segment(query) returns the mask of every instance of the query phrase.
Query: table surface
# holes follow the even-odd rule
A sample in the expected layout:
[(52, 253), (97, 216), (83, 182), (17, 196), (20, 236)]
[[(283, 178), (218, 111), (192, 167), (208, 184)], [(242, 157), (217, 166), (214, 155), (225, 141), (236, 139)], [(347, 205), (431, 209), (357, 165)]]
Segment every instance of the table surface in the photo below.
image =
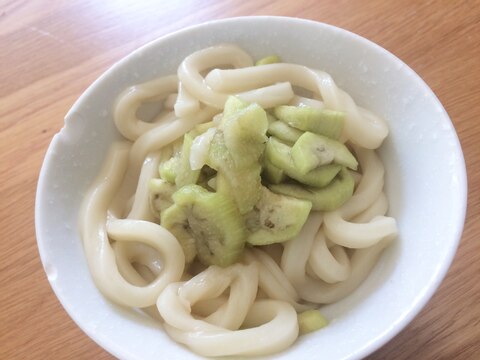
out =
[(368, 359), (476, 359), (480, 350), (480, 228), (479, 222), (480, 208), (480, 126), (473, 125), (480, 120), (480, 4), (479, 0), (399, 1), (368, 0), (248, 1), (243, 0), (133, 1), (40, 1), (0, 0), (0, 175), (0, 226), (3, 230), (0, 245), (0, 359), (45, 359), (104, 359), (112, 357), (92, 341), (73, 323), (52, 292), (42, 267), (36, 245), (34, 222), (34, 203), (37, 180), (42, 161), (52, 136), (63, 126), (63, 118), (69, 108), (90, 83), (115, 62), (136, 48), (160, 36), (181, 28), (209, 20), (242, 15), (280, 15), (307, 18), (339, 26), (370, 39), (393, 53), (412, 67), (429, 85), (437, 95), (451, 117), (462, 144), (468, 171), (469, 199), (465, 229), (458, 252), (444, 282), (422, 312), (397, 336)]

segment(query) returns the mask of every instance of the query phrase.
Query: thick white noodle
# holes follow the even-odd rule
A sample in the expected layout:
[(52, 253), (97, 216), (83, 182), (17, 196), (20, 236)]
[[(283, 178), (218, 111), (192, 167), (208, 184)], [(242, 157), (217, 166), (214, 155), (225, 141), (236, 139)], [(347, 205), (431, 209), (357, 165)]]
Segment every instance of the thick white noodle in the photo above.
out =
[(219, 328), (215, 331), (198, 331), (184, 332), (166, 324), (165, 328), (168, 334), (175, 340), (186, 345), (199, 355), (206, 356), (258, 356), (276, 353), (286, 349), (291, 346), (298, 336), (298, 329), (297, 314), (293, 307), (285, 302), (274, 300), (256, 300), (250, 309), (245, 321), (245, 327), (252, 326), (245, 329), (231, 331)]
[[(114, 143), (111, 148), (101, 171), (86, 198), (83, 212), (82, 234), (84, 241), (84, 246), (91, 273), (97, 286), (106, 297), (119, 304), (132, 307), (145, 307), (154, 304), (160, 293), (167, 284), (178, 280), (183, 272), (184, 264), (184, 257), (182, 249), (175, 238), (167, 231), (157, 224), (144, 221), (126, 220), (114, 220), (107, 223), (107, 213), (109, 205), (120, 184), (126, 169), (128, 152), (131, 146), (121, 143)], [(126, 281), (119, 272), (116, 262), (114, 251), (110, 245), (109, 236), (118, 241), (136, 241), (144, 243), (154, 248), (161, 254), (165, 261), (162, 272), (155, 281), (143, 287), (136, 286)]]
[[(135, 285), (142, 286), (146, 284), (145, 276), (142, 276), (132, 264), (135, 262), (147, 267), (153, 274), (158, 275), (160, 268), (161, 260), (158, 253), (153, 249), (141, 243), (116, 242), (112, 244), (115, 252), (117, 264), (120, 272), (125, 279)], [(152, 211), (148, 184), (150, 179), (157, 177), (159, 162), (166, 156), (171, 157), (171, 148), (165, 147), (162, 151), (158, 151), (147, 156), (142, 167), (133, 203), (127, 217), (128, 219), (141, 220), (156, 222), (157, 217)]]
[[(183, 283), (174, 283), (169, 285), (162, 293), (158, 299), (157, 306), (159, 311), (166, 323), (173, 327), (183, 331), (212, 331), (222, 327), (205, 319), (196, 319), (191, 312), (192, 308), (197, 302), (207, 299), (215, 299), (222, 295), (227, 288), (231, 287), (230, 291), (235, 287), (234, 291), (236, 299), (232, 299), (237, 302), (240, 300), (243, 304), (242, 308), (237, 313), (231, 306), (232, 303), (228, 306), (229, 312), (225, 314), (225, 310), (221, 310), (227, 318), (223, 319), (215, 318), (214, 321), (221, 321), (227, 324), (233, 329), (239, 328), (243, 321), (248, 309), (255, 299), (257, 288), (258, 274), (258, 270), (255, 265), (246, 266), (241, 264), (236, 264), (224, 269), (213, 266), (208, 268), (188, 281)], [(243, 277), (243, 282), (234, 281)], [(228, 300), (222, 306), (229, 304)]]
[(300, 299), (294, 287), (292, 286), (282, 270), (272, 258), (260, 249), (253, 248), (245, 251), (244, 258), (246, 263), (256, 263), (259, 269), (259, 287), (270, 299), (286, 301), (294, 307), (296, 311), (304, 311), (313, 307), (307, 304), (300, 304)]
[(283, 82), (269, 86), (243, 92), (237, 94), (238, 97), (243, 100), (250, 103), (256, 103), (262, 107), (266, 109), (271, 108), (289, 103), (294, 96), (293, 90), (289, 82)]
[(348, 220), (357, 215), (369, 207), (377, 199), (383, 188), (384, 184), (384, 168), (382, 163), (375, 151), (361, 148), (357, 146), (353, 146), (354, 151), (362, 171), (362, 175), (353, 195), (341, 208), (337, 210), (341, 213), (342, 217)]
[(160, 292), (170, 283), (180, 280), (184, 269), (185, 260), (183, 250), (173, 235), (158, 224), (139, 220), (112, 220), (107, 223), (107, 234), (114, 240), (118, 241), (139, 242), (152, 247), (162, 255), (162, 270), (155, 280), (144, 287), (132, 287), (132, 285), (121, 282), (111, 284), (115, 292), (115, 296), (120, 297), (123, 303), (135, 307), (145, 307), (155, 304)]
[(342, 246), (334, 246), (331, 248), (327, 248), (326, 238), (323, 229), (316, 234), (312, 246), (308, 264), (315, 275), (320, 279), (328, 283), (334, 283), (347, 280), (351, 273), (350, 261), (346, 252)]
[(381, 216), (373, 218), (370, 222), (364, 223), (355, 223), (344, 220), (337, 211), (325, 216), (325, 232), (329, 238), (332, 241), (339, 245), (350, 248), (365, 248), (373, 245), (385, 238), (395, 236), (397, 233), (397, 228), (395, 219), (391, 217)]
[[(220, 45), (200, 50), (186, 57), (180, 65), (178, 69), (178, 77), (188, 92), (205, 104), (219, 109), (223, 108), (229, 94), (215, 92), (205, 84), (204, 79), (200, 73), (211, 68), (222, 66), (232, 66), (236, 68), (240, 68), (253, 65), (253, 61), (249, 54), (237, 46), (233, 45)], [(246, 91), (259, 87), (253, 87), (245, 90)]]
[(174, 110), (175, 104), (177, 101), (178, 93), (173, 93), (169, 95), (168, 95), (165, 100), (163, 104), (164, 109), (167, 110), (171, 111)]
[(132, 141), (136, 139), (144, 133), (158, 126), (155, 122), (146, 122), (139, 119), (136, 114), (141, 105), (146, 102), (153, 101), (158, 101), (163, 99), (173, 92), (177, 92), (177, 86), (178, 80), (176, 75), (170, 75), (141, 84), (130, 87), (120, 94), (117, 100), (114, 110), (114, 120), (117, 128), (123, 136)]
[[(115, 252), (117, 265), (122, 276), (131, 283), (138, 286), (144, 286), (149, 282), (154, 281), (150, 277), (159, 275), (162, 269), (162, 261), (159, 253), (152, 248), (144, 244), (136, 242), (114, 242), (112, 246)], [(141, 265), (149, 269), (150, 275), (147, 279), (142, 273), (141, 275), (133, 265), (134, 264)]]
[[(318, 278), (311, 278), (307, 273), (307, 264), (314, 241), (321, 223), (321, 215), (313, 213), (309, 218), (298, 236), (286, 243), (282, 259), (282, 268), (288, 278), (297, 291), (301, 298), (307, 301), (320, 304), (332, 303), (341, 299), (353, 292), (364, 280), (370, 272), (384, 248), (390, 243), (391, 237), (386, 238), (369, 248), (356, 250), (350, 258), (350, 266), (351, 270), (350, 275), (346, 280), (332, 284), (330, 284)], [(371, 214), (377, 216), (381, 214)]]
[(296, 95), (290, 102), (289, 105), (295, 106), (306, 107), (310, 107), (320, 109), (325, 109), (325, 105), (322, 101), (314, 99), (304, 97)]
[(389, 239), (385, 239), (369, 248), (356, 250), (351, 257), (350, 261), (351, 271), (351, 276), (344, 281), (333, 284), (329, 284), (320, 280), (313, 279), (306, 277), (304, 282), (297, 284), (299, 293), (305, 300), (317, 303), (332, 303), (342, 299), (354, 291), (365, 279), (372, 270), (384, 248), (390, 243)]
[(148, 188), (149, 180), (158, 176), (158, 166), (160, 162), (161, 153), (159, 151), (150, 154), (146, 157), (142, 166), (132, 207), (127, 217), (130, 219), (143, 220), (152, 222), (156, 222), (156, 216), (151, 212), (149, 186)]
[[(228, 268), (222, 269), (211, 267), (185, 283), (178, 283), (170, 284), (162, 293), (158, 299), (157, 304), (158, 310), (166, 322), (164, 326), (168, 334), (177, 341), (184, 344), (202, 356), (257, 355), (267, 354), (283, 350), (292, 344), (298, 335), (298, 328), (296, 311), (288, 303), (274, 300), (258, 300), (254, 302), (257, 288), (258, 271), (255, 264), (246, 265), (236, 264)], [(211, 319), (215, 312), (204, 319), (196, 319), (191, 313), (192, 306), (203, 299), (217, 298), (229, 285), (231, 288), (229, 297), (237, 299), (231, 306), (231, 311), (223, 311), (223, 322), (230, 322), (234, 330), (213, 324), (205, 319)], [(228, 306), (230, 299), (226, 302), (220, 301), (221, 306), (217, 312)], [(234, 287), (238, 288), (235, 295), (231, 294)], [(238, 278), (243, 278), (242, 284), (238, 284)], [(250, 328), (237, 330), (241, 326)], [(241, 307), (235, 309), (235, 303)], [(222, 319), (217, 316), (216, 321)], [(253, 286), (249, 285), (253, 280)]]
[[(191, 308), (191, 310), (196, 316), (205, 318), (217, 311), (217, 309), (227, 302), (228, 299), (226, 295), (223, 295), (216, 298), (210, 299), (201, 300), (194, 304)], [(191, 279), (185, 280), (187, 281)]]
[(246, 267), (237, 264), (225, 269), (212, 266), (190, 280), (180, 288), (178, 292), (180, 300), (187, 301), (191, 304), (195, 303), (202, 299), (215, 298), (221, 295), (228, 287), (230, 288), (227, 302), (223, 304), (214, 312), (203, 319), (212, 324), (231, 330), (236, 330), (241, 326), (247, 313), (255, 298), (258, 285), (258, 270), (255, 265)]
[(140, 136), (133, 144), (129, 156), (129, 162), (126, 175), (121, 187), (116, 195), (115, 201), (112, 207), (116, 212), (117, 216), (123, 216), (125, 212), (118, 212), (117, 209), (123, 209), (124, 205), (129, 198), (133, 195), (139, 179), (140, 172), (143, 162), (148, 154), (159, 150), (180, 138), (198, 124), (204, 122), (209, 119), (219, 111), (211, 108), (204, 108), (196, 114), (188, 118), (177, 119), (173, 113), (170, 113), (169, 120), (154, 128)]
[(268, 245), (262, 246), (263, 253), (264, 252), (269, 255), (272, 260), (273, 260), (279, 267), (281, 263), (281, 259), (283, 251), (283, 245), (280, 243), (276, 243)]
[(353, 218), (352, 221), (358, 223), (363, 223), (371, 221), (375, 217), (386, 214), (388, 209), (388, 202), (385, 193), (382, 192), (371, 206), (358, 215)]
[(362, 149), (355, 147), (356, 154), (361, 167), (363, 170), (363, 176), (352, 198), (338, 210), (324, 214), (324, 223), (325, 233), (328, 238), (336, 244), (350, 248), (364, 248), (372, 246), (385, 238), (391, 238), (395, 236), (397, 232), (396, 222), (394, 218), (381, 215), (376, 217), (365, 223), (355, 223), (348, 220), (357, 215), (366, 209), (377, 200), (382, 191), (384, 182), (383, 177), (384, 173), (384, 169), (380, 159), (373, 150)]
[(131, 171), (138, 177), (138, 170), (143, 162), (148, 153), (158, 150), (171, 143), (185, 134), (198, 124), (206, 121), (212, 118), (218, 111), (211, 108), (205, 108), (192, 116), (187, 118), (175, 119), (172, 113), (172, 121), (164, 124), (145, 133), (134, 142), (130, 155), (131, 167), (135, 169), (135, 171)]
[[(113, 242), (112, 246), (115, 252), (116, 260), (120, 274), (130, 283), (137, 286), (145, 286), (150, 282), (154, 281), (155, 277), (161, 272), (161, 260), (158, 256), (158, 252), (151, 248), (141, 243), (119, 242)], [(142, 310), (151, 317), (159, 321), (162, 321), (155, 304), (150, 306), (142, 308)], [(132, 265), (132, 263), (136, 264), (137, 266)]]
[(205, 83), (212, 89), (218, 92), (229, 93), (233, 94), (286, 81), (290, 82), (292, 86), (299, 86), (321, 96), (326, 108), (345, 112), (346, 118), (344, 132), (347, 138), (353, 142), (365, 148), (374, 149), (379, 147), (388, 134), (388, 128), (384, 120), (362, 108), (358, 107), (350, 96), (345, 92), (337, 87), (330, 75), (326, 73), (295, 64), (278, 63), (266, 65), (223, 70), (215, 69), (210, 72), (205, 79)]
[(200, 110), (200, 104), (199, 100), (191, 95), (185, 88), (181, 82), (179, 82), (178, 87), (178, 94), (174, 105), (175, 115), (180, 118), (189, 116)]

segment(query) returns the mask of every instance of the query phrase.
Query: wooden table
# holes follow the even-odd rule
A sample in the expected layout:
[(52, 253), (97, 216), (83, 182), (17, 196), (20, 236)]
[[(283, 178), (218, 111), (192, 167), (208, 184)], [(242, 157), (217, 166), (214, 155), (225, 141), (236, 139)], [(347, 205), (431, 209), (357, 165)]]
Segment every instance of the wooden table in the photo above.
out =
[(480, 4), (479, 0), (401, 1), (366, 0), (280, 1), (257, 0), (119, 1), (40, 1), (0, 0), (0, 174), (0, 225), (1, 231), (0, 254), (0, 359), (102, 359), (111, 357), (84, 334), (67, 315), (51, 290), (39, 259), (34, 231), (34, 201), (38, 174), (51, 137), (63, 126), (63, 117), (74, 101), (90, 83), (116, 61), (146, 42), (183, 27), (213, 19), (245, 15), (279, 15), (301, 17), (329, 23), (353, 31), (385, 47), (406, 62), (425, 80), (438, 96), (450, 115), (461, 140), (468, 169), (470, 195), (465, 231), (453, 265), (439, 290), (421, 313), (407, 328), (369, 359), (478, 359), (480, 350), (480, 214)]

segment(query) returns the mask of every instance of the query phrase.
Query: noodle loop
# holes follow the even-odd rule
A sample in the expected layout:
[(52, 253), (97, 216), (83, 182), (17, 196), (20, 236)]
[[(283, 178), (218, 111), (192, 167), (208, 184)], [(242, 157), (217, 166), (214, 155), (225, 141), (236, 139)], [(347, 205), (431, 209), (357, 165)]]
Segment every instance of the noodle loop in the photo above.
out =
[[(177, 341), (186, 345), (199, 354), (205, 356), (249, 355), (254, 354), (258, 355), (281, 351), (290, 345), (298, 335), (298, 328), (296, 312), (288, 303), (272, 300), (259, 300), (254, 302), (257, 288), (258, 271), (255, 265), (246, 265), (237, 264), (225, 269), (212, 267), (185, 283), (177, 283), (169, 285), (162, 293), (157, 302), (158, 310), (166, 322), (165, 328), (169, 335)], [(215, 298), (222, 294), (228, 285), (231, 285), (229, 300), (225, 303), (213, 314), (202, 320), (194, 318), (191, 312), (193, 305), (202, 299)], [(238, 330), (242, 324), (246, 329)]]

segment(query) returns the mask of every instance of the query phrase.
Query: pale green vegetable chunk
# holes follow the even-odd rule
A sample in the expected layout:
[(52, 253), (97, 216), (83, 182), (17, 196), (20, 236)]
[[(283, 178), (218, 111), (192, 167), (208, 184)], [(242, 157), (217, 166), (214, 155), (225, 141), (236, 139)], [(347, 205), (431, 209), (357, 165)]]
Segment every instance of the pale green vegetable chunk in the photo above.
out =
[(268, 124), (272, 124), (270, 123), (274, 122), (279, 120), (277, 119), (271, 114), (267, 112), (266, 114), (267, 116)]
[(193, 140), (192, 134), (188, 133), (184, 135), (184, 140), (179, 160), (177, 164), (175, 183), (177, 186), (179, 188), (183, 186), (196, 183), (200, 174), (200, 170), (192, 170), (190, 163), (190, 152)]
[(175, 180), (177, 173), (177, 169), (179, 161), (178, 157), (175, 156), (160, 164), (159, 169), (159, 173), (161, 178), (167, 181), (172, 184), (175, 184)]
[(268, 122), (265, 111), (261, 107), (256, 104), (252, 104), (225, 117), (223, 121), (223, 129), (225, 144), (234, 162), (237, 167), (243, 167), (258, 166), (260, 158), (265, 148), (265, 143), (267, 139), (266, 133), (268, 126)]
[(300, 335), (316, 331), (325, 327), (328, 325), (328, 320), (321, 314), (319, 310), (308, 310), (298, 314), (299, 333), (302, 334)]
[(195, 137), (202, 134), (208, 130), (209, 129), (215, 126), (215, 125), (213, 121), (208, 121), (210, 122), (203, 123), (196, 125), (194, 129), (191, 132), (193, 137)]
[(340, 137), (344, 123), (344, 113), (336, 111), (324, 109), (320, 109), (306, 106), (288, 106), (279, 106), (274, 109), (274, 115), (280, 120), (293, 127), (301, 130), (308, 131), (323, 135), (333, 139), (337, 139)]
[[(198, 125), (185, 135), (181, 151), (159, 167), (161, 179), (152, 179), (149, 184), (153, 210), (159, 214), (161, 224), (175, 235), (183, 248), (188, 264), (196, 258), (205, 265), (228, 266), (240, 260), (246, 243), (253, 247), (288, 241), (298, 235), (311, 210), (331, 211), (339, 207), (352, 196), (354, 181), (345, 166), (356, 169), (357, 161), (343, 144), (330, 138), (339, 136), (343, 125), (343, 114), (310, 108), (286, 106), (275, 107), (275, 114), (280, 120), (269, 114), (257, 104), (251, 104), (231, 95), (226, 101), (221, 120)], [(317, 313), (305, 313), (299, 314), (299, 322), (307, 332), (323, 326)], [(210, 133), (207, 159), (193, 144), (195, 137), (206, 132)], [(202, 155), (201, 162), (192, 160), (192, 154)]]
[(312, 202), (312, 210), (323, 211), (332, 211), (338, 208), (346, 202), (352, 196), (354, 188), (354, 180), (352, 176), (346, 168), (343, 168), (330, 184), (322, 188), (305, 186), (301, 186), (294, 184), (289, 184), (285, 183), (279, 184), (272, 184), (268, 186), (273, 192), (290, 196), (300, 199), (308, 200)]
[(249, 212), (258, 201), (261, 195), (261, 177), (262, 165), (261, 158), (265, 148), (266, 134), (268, 123), (265, 111), (255, 103), (234, 112), (231, 108), (238, 108), (239, 103), (235, 97), (230, 97), (226, 104), (227, 112), (222, 121), (222, 125), (217, 130), (210, 144), (209, 155), (206, 164), (219, 172), (227, 182), (228, 186), (218, 186), (218, 175), (217, 179), (217, 191), (221, 192), (223, 188), (229, 189), (225, 193), (234, 198), (242, 215)]
[(264, 158), (263, 161), (263, 168), (262, 175), (265, 180), (269, 183), (274, 184), (278, 184), (285, 180), (286, 179), (286, 175), (285, 175), (283, 170), (279, 168), (274, 165), (266, 158)]
[(186, 216), (188, 223), (188, 231), (195, 240), (195, 244), (197, 255), (200, 261), (206, 265), (217, 265), (223, 267), (228, 266), (238, 261), (243, 252), (246, 236), (246, 227), (233, 199), (224, 194), (210, 192), (198, 185), (188, 185), (183, 187), (173, 194), (174, 203), (181, 208)]
[(358, 162), (345, 145), (338, 141), (329, 138), (325, 136), (316, 134), (310, 132), (306, 132), (299, 137), (292, 148), (291, 153), (294, 163), (300, 173), (305, 174), (319, 166), (329, 164), (333, 162), (350, 168), (356, 170), (358, 166)]
[(188, 231), (189, 227), (187, 216), (181, 207), (175, 204), (174, 204), (169, 207), (161, 212), (161, 225), (171, 232), (176, 238), (180, 244), (184, 252), (186, 264), (192, 262), (196, 255), (196, 248), (195, 241), (192, 236)]
[(255, 66), (258, 66), (270, 64), (282, 62), (279, 56), (275, 55), (271, 55), (263, 58), (262, 58), (255, 63)]
[(247, 240), (251, 245), (265, 245), (287, 241), (298, 235), (310, 212), (312, 206), (311, 202), (291, 197), (275, 194), (263, 186), (261, 199), (255, 206), (251, 213), (246, 216), (246, 222), (249, 233)]
[(329, 184), (335, 177), (341, 169), (341, 165), (333, 164), (325, 165), (317, 168), (305, 174), (300, 173), (294, 163), (291, 154), (291, 147), (279, 141), (273, 137), (269, 137), (265, 151), (265, 158), (275, 166), (284, 171), (286, 175), (306, 185), (318, 187), (323, 187)]
[(298, 129), (292, 127), (281, 121), (274, 121), (269, 124), (268, 131), (269, 134), (287, 143), (294, 144), (301, 136), (304, 132)]
[(223, 119), (228, 118), (228, 117), (249, 106), (249, 103), (244, 101), (239, 98), (235, 96), (229, 96), (226, 102), (225, 102), (223, 114)]
[(206, 164), (217, 171), (217, 191), (227, 194), (234, 199), (242, 215), (251, 210), (260, 197), (261, 179), (261, 173), (262, 167), (258, 161), (248, 166), (239, 167), (235, 165), (231, 155), (225, 144), (223, 132), (217, 131), (210, 145), (209, 154)]
[(152, 209), (153, 213), (157, 215), (164, 210), (169, 207), (173, 203), (172, 196), (176, 190), (176, 186), (162, 179), (155, 178), (150, 180), (148, 184), (149, 188), (151, 209)]

